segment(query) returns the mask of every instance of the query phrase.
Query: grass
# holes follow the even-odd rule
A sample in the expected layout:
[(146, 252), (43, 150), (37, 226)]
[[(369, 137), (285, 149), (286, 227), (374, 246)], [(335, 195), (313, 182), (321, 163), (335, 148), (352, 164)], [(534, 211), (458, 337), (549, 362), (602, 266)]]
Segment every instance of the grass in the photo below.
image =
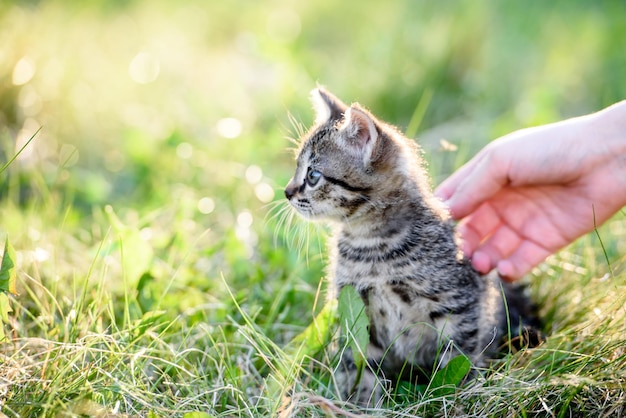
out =
[(0, 124), (0, 242), (7, 238), (16, 251), (18, 294), (9, 298), (12, 311), (3, 325), (8, 339), (0, 343), (0, 408), (7, 417), (68, 416), (275, 416), (289, 387), (294, 391), (290, 412), (297, 416), (348, 416), (362, 412), (375, 416), (623, 416), (626, 399), (626, 257), (626, 215), (622, 213), (545, 262), (529, 276), (530, 291), (540, 306), (548, 339), (540, 348), (515, 353), (497, 361), (482, 377), (452, 391), (419, 391), (391, 397), (380, 408), (364, 411), (338, 403), (332, 384), (333, 351), (310, 341), (294, 354), (291, 341), (310, 325), (324, 306), (324, 231), (287, 223), (281, 218), (282, 190), (294, 168), (286, 137), (297, 135), (290, 118), (308, 126), (313, 116), (306, 96), (318, 81), (348, 101), (359, 100), (382, 118), (416, 134), (425, 151), (434, 184), (439, 182), (491, 139), (516, 129), (596, 110), (625, 97), (623, 3), (531, 2), (504, 5), (496, 1), (425, 2), (399, 1), (384, 6), (359, 2), (257, 2), (242, 0), (226, 3), (152, 1), (108, 2), (93, 0), (70, 6), (61, 1), (1, 3), (0, 20)]

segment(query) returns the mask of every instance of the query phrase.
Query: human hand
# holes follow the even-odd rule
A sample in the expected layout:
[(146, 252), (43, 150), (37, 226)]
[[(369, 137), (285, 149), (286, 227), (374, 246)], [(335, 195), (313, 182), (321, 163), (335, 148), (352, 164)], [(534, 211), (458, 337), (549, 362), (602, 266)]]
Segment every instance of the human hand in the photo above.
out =
[(521, 277), (551, 254), (603, 223), (626, 203), (626, 100), (597, 113), (552, 124), (518, 131), (493, 141), (436, 189), (436, 194), (446, 202), (454, 218), (461, 220), (458, 228), (463, 240), (463, 250), (478, 271), (485, 273), (495, 268), (502, 277), (511, 280)]

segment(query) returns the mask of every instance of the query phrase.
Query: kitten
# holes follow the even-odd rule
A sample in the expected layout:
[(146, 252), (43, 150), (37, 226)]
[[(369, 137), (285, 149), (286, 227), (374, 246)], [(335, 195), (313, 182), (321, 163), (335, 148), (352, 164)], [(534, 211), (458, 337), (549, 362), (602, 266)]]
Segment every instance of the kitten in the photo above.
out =
[[(440, 201), (433, 196), (416, 144), (357, 104), (347, 106), (327, 91), (319, 87), (311, 93), (317, 115), (315, 126), (303, 137), (298, 153), (296, 173), (284, 191), (291, 205), (306, 219), (330, 221), (336, 227), (330, 245), (331, 253), (329, 271), (337, 291), (348, 284), (354, 286), (363, 300), (370, 325), (370, 342), (367, 351), (368, 365), (360, 382), (354, 382), (357, 370), (348, 355), (343, 359), (348, 381), (342, 385), (357, 402), (364, 404), (375, 402), (381, 380), (399, 378), (402, 370), (414, 375), (417, 370), (426, 375), (461, 353), (469, 357), (474, 365), (482, 366), (509, 332), (518, 333), (525, 325), (537, 325), (521, 290), (505, 285), (493, 276), (483, 276), (476, 272), (458, 247), (452, 221)], [(505, 309), (503, 290), (510, 298)], [(375, 378), (374, 371), (379, 371), (379, 379)]]

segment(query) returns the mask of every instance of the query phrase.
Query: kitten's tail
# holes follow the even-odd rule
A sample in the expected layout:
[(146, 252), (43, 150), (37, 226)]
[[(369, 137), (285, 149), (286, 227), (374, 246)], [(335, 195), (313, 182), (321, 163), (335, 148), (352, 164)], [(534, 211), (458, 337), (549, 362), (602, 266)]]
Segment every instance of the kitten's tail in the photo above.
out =
[(545, 339), (541, 330), (542, 324), (538, 315), (538, 306), (532, 302), (527, 292), (526, 286), (522, 284), (505, 282), (501, 281), (503, 295), (504, 311), (506, 315), (502, 316), (501, 328), (504, 332), (502, 349), (517, 350), (526, 347), (535, 347), (541, 344)]

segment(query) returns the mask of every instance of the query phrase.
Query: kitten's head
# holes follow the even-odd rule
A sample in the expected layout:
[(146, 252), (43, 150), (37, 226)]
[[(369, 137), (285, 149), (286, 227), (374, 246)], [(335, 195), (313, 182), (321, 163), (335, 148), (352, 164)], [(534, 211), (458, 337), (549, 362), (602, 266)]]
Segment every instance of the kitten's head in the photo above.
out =
[(311, 220), (322, 219), (343, 222), (350, 222), (389, 202), (381, 202), (381, 191), (397, 187), (405, 165), (402, 148), (393, 137), (397, 134), (393, 129), (376, 120), (372, 114), (357, 104), (348, 106), (324, 89), (319, 88), (312, 91), (312, 101), (317, 114), (315, 126), (302, 138), (300, 148), (298, 152), (296, 172), (285, 190), (285, 195), (293, 207), (306, 218)]

